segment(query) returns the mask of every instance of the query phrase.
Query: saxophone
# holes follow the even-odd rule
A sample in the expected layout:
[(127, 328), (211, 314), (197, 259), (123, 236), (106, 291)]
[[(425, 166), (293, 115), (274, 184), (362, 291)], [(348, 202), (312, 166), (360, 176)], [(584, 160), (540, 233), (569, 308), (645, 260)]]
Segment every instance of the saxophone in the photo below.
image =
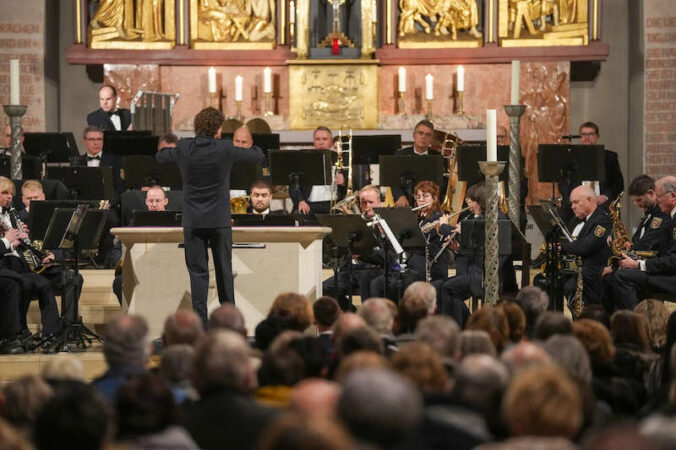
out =
[(609, 210), (612, 221), (612, 237), (611, 250), (613, 255), (609, 257), (607, 264), (615, 270), (619, 268), (623, 253), (635, 260), (642, 258), (651, 258), (657, 253), (653, 251), (636, 251), (632, 249), (633, 243), (620, 216), (620, 211), (621, 205), (620, 201), (624, 193), (622, 191), (618, 196), (609, 206)]
[(582, 264), (582, 258), (577, 256), (576, 261), (576, 290), (573, 296), (572, 305), (573, 303), (572, 313), (574, 318), (578, 318), (582, 312), (584, 306), (583, 301), (583, 287)]

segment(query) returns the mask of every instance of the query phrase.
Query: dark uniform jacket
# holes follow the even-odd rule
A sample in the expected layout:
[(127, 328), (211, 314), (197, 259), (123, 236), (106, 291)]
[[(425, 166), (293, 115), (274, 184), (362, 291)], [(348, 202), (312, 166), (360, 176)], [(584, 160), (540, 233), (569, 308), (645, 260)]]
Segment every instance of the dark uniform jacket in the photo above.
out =
[[(637, 251), (644, 251), (657, 250), (660, 244), (664, 240), (670, 224), (671, 220), (670, 216), (661, 211), (657, 204), (652, 208), (646, 212), (635, 232), (632, 238), (633, 245), (633, 249)], [(641, 236), (642, 230), (645, 230), (642, 237)]]
[[(87, 121), (88, 125), (98, 127), (105, 131), (115, 131), (116, 129), (113, 123), (110, 119), (110, 114), (100, 109), (97, 110), (87, 115)], [(131, 123), (131, 110), (119, 108), (116, 112), (120, 117), (121, 127), (120, 131), (124, 131), (128, 129)]]
[(264, 157), (263, 152), (257, 147), (246, 149), (232, 146), (231, 141), (217, 140), (212, 137), (202, 136), (188, 139), (181, 139), (177, 147), (161, 149), (156, 155), (156, 159), (160, 162), (176, 162), (180, 170), (184, 181), (184, 201), (182, 221), (182, 226), (193, 228), (218, 228), (231, 226), (230, 199), (230, 175), (233, 165), (238, 162), (247, 163), (260, 163)]
[[(612, 222), (608, 213), (605, 209), (597, 207), (586, 222), (577, 237), (572, 243), (566, 242), (562, 244), (562, 249), (565, 253), (582, 257), (583, 268), (589, 268), (593, 267), (598, 268), (606, 266), (607, 261), (611, 254), (610, 250), (606, 243), (607, 237), (610, 233), (612, 228)], [(581, 220), (574, 217), (568, 224), (568, 228), (571, 233)]]
[(657, 256), (646, 260), (646, 271), (651, 277), (651, 284), (653, 275), (660, 275), (665, 276), (665, 282), (669, 287), (669, 292), (676, 292), (676, 278), (673, 277), (676, 275), (676, 220), (670, 217), (670, 221), (664, 232), (662, 241), (659, 246)]

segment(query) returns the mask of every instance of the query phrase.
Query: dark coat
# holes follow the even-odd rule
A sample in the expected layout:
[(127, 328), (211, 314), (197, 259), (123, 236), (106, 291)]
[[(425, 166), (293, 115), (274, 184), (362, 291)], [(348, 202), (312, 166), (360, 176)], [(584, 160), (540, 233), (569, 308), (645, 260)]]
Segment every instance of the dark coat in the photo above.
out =
[[(115, 128), (109, 114), (101, 109), (92, 112), (87, 115), (87, 124), (91, 126), (96, 126), (105, 131), (115, 131)], [(130, 110), (121, 108), (117, 110), (119, 113), (121, 125), (121, 131), (124, 131), (128, 129), (131, 123), (131, 114)]]
[(183, 227), (200, 228), (218, 228), (231, 226), (230, 198), (230, 176), (233, 165), (238, 162), (247, 163), (260, 163), (264, 157), (263, 152), (257, 147), (246, 149), (232, 146), (231, 141), (217, 140), (212, 137), (202, 136), (188, 139), (181, 139), (177, 147), (161, 149), (156, 156), (159, 162), (175, 162), (180, 169), (183, 179), (184, 200), (182, 222)]
[[(607, 210), (597, 207), (586, 222), (576, 239), (571, 243), (566, 242), (561, 245), (562, 250), (568, 254), (582, 257), (583, 268), (593, 267), (597, 268), (605, 266), (611, 254), (609, 247), (607, 246), (606, 239), (610, 233), (612, 228), (612, 222)], [(572, 232), (575, 227), (580, 223), (580, 219), (574, 218), (568, 223), (568, 229)]]
[[(658, 253), (656, 257), (646, 260), (646, 270), (649, 275), (668, 275), (672, 276), (676, 274), (676, 219), (671, 219), (667, 227), (665, 227), (665, 232), (662, 240), (658, 248)], [(676, 284), (676, 280), (672, 278), (671, 285)]]
[[(633, 246), (633, 250), (655, 250), (659, 248), (661, 242), (665, 240), (671, 221), (670, 216), (661, 211), (657, 203), (654, 207), (647, 211), (638, 226), (632, 238)], [(642, 237), (640, 237), (641, 233), (645, 228), (645, 231)]]

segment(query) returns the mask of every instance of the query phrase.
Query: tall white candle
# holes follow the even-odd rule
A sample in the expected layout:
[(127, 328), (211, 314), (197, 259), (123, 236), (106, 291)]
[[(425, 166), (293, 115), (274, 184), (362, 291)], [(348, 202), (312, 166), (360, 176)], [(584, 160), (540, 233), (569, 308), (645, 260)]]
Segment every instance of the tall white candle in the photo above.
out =
[(427, 74), (425, 78), (426, 86), (426, 100), (431, 100), (434, 98), (433, 89), (434, 79), (432, 75), (431, 74)]
[(243, 99), (243, 80), (242, 76), (238, 75), (235, 78), (235, 101), (242, 101)]
[(487, 144), (487, 161), (497, 161), (497, 118), (495, 109), (487, 109), (486, 112), (486, 122)]
[(406, 70), (403, 66), (398, 69), (398, 91), (401, 92), (406, 92)]
[(292, 0), (289, 3), (289, 23), (291, 24), (295, 24), (295, 12), (296, 14), (295, 7), (295, 2)]
[(459, 65), (457, 71), (457, 86), (456, 90), (459, 92), (463, 92), (464, 90), (464, 74), (465, 70), (463, 66)]
[(208, 87), (209, 93), (215, 93), (217, 92), (216, 81), (216, 75), (214, 67), (210, 67), (208, 70)]
[(378, 13), (377, 2), (378, 1), (374, 0), (372, 2), (372, 21), (373, 23), (377, 23), (378, 21)]
[(263, 76), (264, 74), (263, 79), (264, 83), (263, 90), (264, 93), (271, 93), (272, 91), (272, 79), (271, 70), (268, 66), (264, 69)]
[(20, 67), (18, 59), (10, 59), (10, 105), (16, 105), (20, 104)]
[(520, 60), (513, 60), (511, 64), (511, 105), (519, 105), (519, 94), (520, 70)]

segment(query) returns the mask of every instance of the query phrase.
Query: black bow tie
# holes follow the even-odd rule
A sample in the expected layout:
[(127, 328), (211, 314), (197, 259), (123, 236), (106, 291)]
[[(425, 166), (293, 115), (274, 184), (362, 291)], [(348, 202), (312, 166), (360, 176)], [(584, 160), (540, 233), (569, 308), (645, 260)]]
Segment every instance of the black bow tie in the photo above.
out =
[(101, 160), (101, 156), (100, 155), (92, 156), (88, 156), (87, 154), (87, 161), (98, 160), (100, 161)]
[(114, 115), (120, 116), (119, 110), (115, 110), (117, 111), (108, 112), (109, 117), (112, 117)]

